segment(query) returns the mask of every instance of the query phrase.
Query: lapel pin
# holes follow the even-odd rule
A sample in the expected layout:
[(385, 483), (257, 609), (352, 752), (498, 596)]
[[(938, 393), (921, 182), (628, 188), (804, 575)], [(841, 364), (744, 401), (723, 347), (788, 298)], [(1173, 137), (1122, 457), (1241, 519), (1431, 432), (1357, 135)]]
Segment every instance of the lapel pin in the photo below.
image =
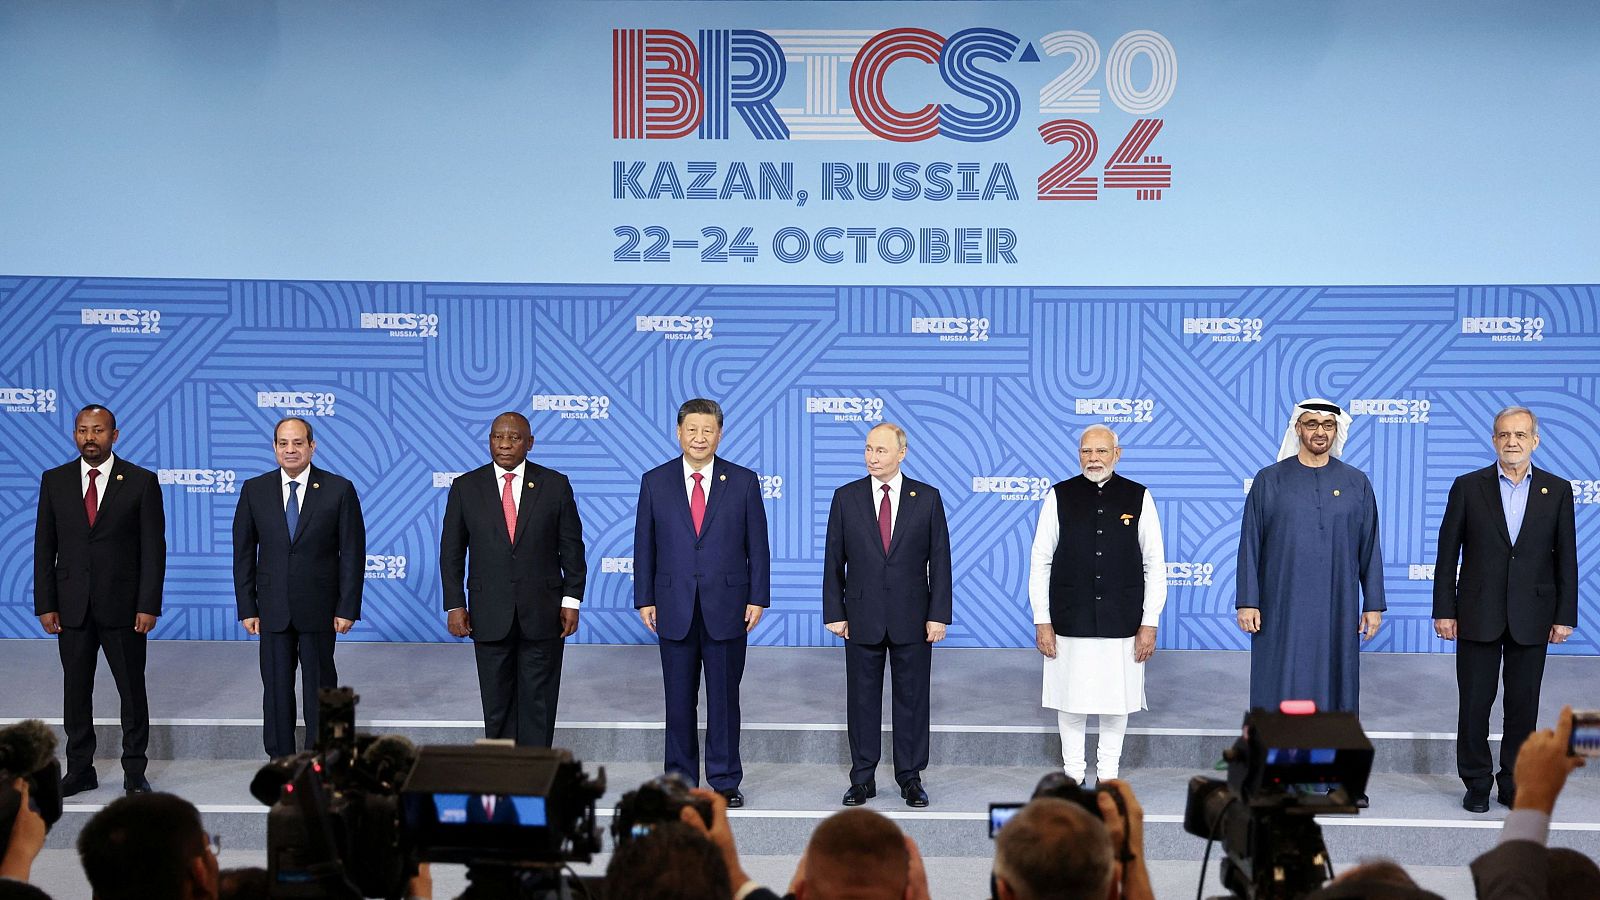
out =
[(316, 482), (312, 483), (312, 489), (316, 489), (320, 488), (320, 483), (314, 483)]
[(912, 491), (908, 493), (910, 497), (916, 497), (917, 495), (915, 491)]
[(1541, 490), (1541, 494), (1548, 494), (1549, 492), (1547, 487), (1542, 487)]
[(124, 477), (122, 474), (118, 474), (115, 476), (115, 480), (120, 481), (122, 481)]
[(722, 481), (726, 481), (726, 475), (724, 474), (719, 476), (719, 480)]
[(1336, 497), (1340, 496), (1340, 490), (1336, 489), (1332, 490), (1332, 495)]
[(535, 483), (531, 481), (526, 482), (526, 488), (531, 489), (535, 487)]
[(1131, 525), (1134, 517), (1132, 514), (1123, 513), (1120, 517), (1124, 526)]

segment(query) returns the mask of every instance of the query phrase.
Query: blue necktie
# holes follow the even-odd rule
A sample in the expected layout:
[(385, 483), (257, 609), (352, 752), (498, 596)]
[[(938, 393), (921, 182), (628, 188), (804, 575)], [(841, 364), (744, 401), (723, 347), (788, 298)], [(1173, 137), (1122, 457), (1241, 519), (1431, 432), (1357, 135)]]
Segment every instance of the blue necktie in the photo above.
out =
[(298, 521), (299, 507), (296, 491), (299, 486), (297, 481), (290, 481), (288, 485), (289, 495), (285, 510), (286, 523), (291, 541), (295, 535)]

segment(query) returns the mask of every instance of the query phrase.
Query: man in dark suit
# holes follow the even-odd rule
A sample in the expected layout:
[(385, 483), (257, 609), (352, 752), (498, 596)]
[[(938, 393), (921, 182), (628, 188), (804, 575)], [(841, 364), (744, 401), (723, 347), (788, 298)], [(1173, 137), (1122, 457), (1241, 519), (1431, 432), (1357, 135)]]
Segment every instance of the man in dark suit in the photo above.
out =
[(366, 552), (365, 528), (358, 493), (349, 480), (312, 465), (315, 443), (311, 423), (298, 418), (283, 418), (274, 429), (273, 449), (280, 468), (245, 481), (240, 492), (233, 524), (234, 579), (237, 615), (248, 634), (260, 636), (260, 664), (264, 693), (263, 737), (266, 753), (273, 758), (296, 753), (295, 669), (298, 662), (302, 677), (306, 748), (315, 746), (319, 722), (318, 690), (338, 686), (334, 657), (336, 634), (347, 634), (360, 615)]
[(114, 456), (112, 449), (119, 435), (114, 415), (103, 406), (89, 405), (77, 413), (74, 436), (81, 458), (43, 473), (36, 523), (34, 566), (35, 611), (46, 634), (56, 634), (62, 664), (67, 768), (61, 787), (64, 798), (99, 786), (93, 763), (95, 743), (92, 703), (97, 653), (104, 653), (121, 697), (124, 787), (129, 794), (151, 790), (146, 775), (149, 720), (145, 680), (147, 638), (161, 612), (166, 550), (162, 494), (155, 473)]
[(1497, 800), (1508, 807), (1514, 805), (1516, 760), (1519, 747), (1535, 728), (1547, 646), (1564, 642), (1577, 624), (1578, 586), (1574, 502), (1570, 481), (1531, 467), (1531, 454), (1539, 443), (1537, 416), (1524, 407), (1509, 407), (1495, 416), (1492, 437), (1499, 463), (1458, 477), (1452, 486), (1439, 532), (1433, 604), (1436, 633), (1447, 641), (1459, 639), (1456, 665), (1460, 698), (1458, 722), (1458, 771), (1467, 788), (1462, 805), (1471, 812), (1487, 812), (1494, 765), (1489, 746), (1489, 720), (1503, 659), (1505, 695)]
[(717, 402), (698, 398), (685, 402), (677, 413), (677, 436), (684, 455), (643, 474), (637, 511), (634, 559), (635, 604), (645, 625), (659, 636), (665, 697), (666, 732), (665, 771), (678, 773), (698, 786), (700, 767), (697, 717), (698, 695), (703, 668), (707, 695), (706, 779), (726, 799), (730, 808), (743, 806), (742, 769), (738, 746), (740, 730), (740, 688), (749, 634), (770, 602), (770, 562), (766, 520), (757, 473), (715, 456), (725, 416)]
[(515, 806), (509, 797), (501, 795), (474, 795), (468, 799), (466, 821), (470, 824), (519, 824), (519, 818)]
[(931, 485), (905, 478), (900, 468), (906, 454), (906, 433), (898, 425), (883, 422), (869, 431), (864, 452), (868, 476), (844, 485), (834, 492), (827, 528), (823, 585), (823, 619), (828, 630), (846, 641), (848, 733), (852, 759), (851, 782), (842, 803), (857, 807), (876, 794), (875, 773), (880, 757), (883, 674), (886, 658), (891, 665), (895, 778), (909, 807), (927, 807), (929, 800), (919, 777), (929, 758), (931, 646), (944, 638), (952, 616), (951, 556), (947, 522), (939, 491)]
[(457, 477), (449, 490), (440, 543), (440, 567), (450, 634), (473, 638), (487, 737), (514, 740), (518, 746), (551, 747), (554, 735), (564, 641), (577, 630), (586, 577), (582, 527), (569, 479), (560, 472), (526, 461), (534, 442), (528, 420), (518, 412), (497, 415), (488, 440), (492, 463)]

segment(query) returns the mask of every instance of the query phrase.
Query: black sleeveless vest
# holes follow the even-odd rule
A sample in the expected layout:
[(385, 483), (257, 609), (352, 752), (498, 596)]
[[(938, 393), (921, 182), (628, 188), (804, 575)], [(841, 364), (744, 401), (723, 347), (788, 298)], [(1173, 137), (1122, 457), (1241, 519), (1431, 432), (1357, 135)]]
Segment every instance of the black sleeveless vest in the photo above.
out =
[(1143, 485), (1114, 474), (1100, 486), (1081, 475), (1054, 485), (1060, 534), (1051, 569), (1049, 597), (1051, 619), (1056, 634), (1072, 637), (1123, 638), (1135, 635), (1143, 616), (1144, 576), (1137, 531), (1146, 491)]

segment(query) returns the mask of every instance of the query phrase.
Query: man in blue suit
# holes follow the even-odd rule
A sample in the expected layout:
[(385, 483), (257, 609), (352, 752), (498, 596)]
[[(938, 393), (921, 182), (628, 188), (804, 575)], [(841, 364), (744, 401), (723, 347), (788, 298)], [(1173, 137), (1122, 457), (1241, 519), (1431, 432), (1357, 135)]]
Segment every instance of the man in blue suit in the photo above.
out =
[(941, 496), (933, 486), (906, 478), (899, 469), (908, 448), (904, 429), (884, 422), (868, 432), (864, 454), (869, 475), (840, 487), (834, 494), (827, 527), (823, 584), (823, 616), (826, 628), (846, 641), (848, 733), (852, 759), (851, 782), (842, 803), (855, 807), (876, 795), (875, 774), (881, 750), (882, 685), (886, 658), (891, 663), (895, 776), (907, 805), (926, 808), (929, 800), (919, 778), (929, 759), (931, 646), (945, 637), (953, 608), (950, 541)]
[(665, 771), (678, 773), (698, 786), (700, 766), (697, 726), (698, 692), (703, 668), (708, 702), (705, 765), (707, 782), (735, 808), (743, 806), (742, 769), (738, 746), (740, 730), (740, 688), (749, 634), (770, 602), (770, 562), (766, 520), (757, 473), (715, 457), (722, 433), (723, 411), (715, 401), (696, 398), (683, 403), (677, 414), (677, 434), (683, 455), (644, 474), (638, 502), (634, 559), (635, 604), (645, 625), (659, 636), (665, 694), (666, 730)]
[(357, 491), (349, 480), (312, 465), (315, 443), (310, 422), (286, 417), (275, 428), (273, 446), (279, 468), (243, 482), (233, 524), (234, 574), (237, 614), (247, 633), (260, 636), (260, 661), (264, 692), (264, 746), (269, 757), (295, 755), (296, 706), (294, 684), (297, 663), (302, 674), (306, 748), (313, 747), (318, 733), (318, 688), (338, 686), (334, 657), (336, 634), (346, 634), (360, 616), (366, 555), (365, 527)]

